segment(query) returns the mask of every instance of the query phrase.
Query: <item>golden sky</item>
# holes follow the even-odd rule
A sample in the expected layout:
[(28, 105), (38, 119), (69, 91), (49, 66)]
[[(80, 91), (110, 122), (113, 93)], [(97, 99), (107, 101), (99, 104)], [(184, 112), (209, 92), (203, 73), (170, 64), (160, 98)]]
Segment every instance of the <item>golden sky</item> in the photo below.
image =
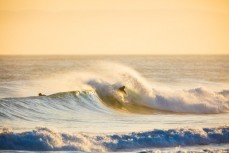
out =
[(28, 54), (125, 54), (229, 54), (229, 0), (0, 0), (0, 54), (15, 54), (19, 55)]

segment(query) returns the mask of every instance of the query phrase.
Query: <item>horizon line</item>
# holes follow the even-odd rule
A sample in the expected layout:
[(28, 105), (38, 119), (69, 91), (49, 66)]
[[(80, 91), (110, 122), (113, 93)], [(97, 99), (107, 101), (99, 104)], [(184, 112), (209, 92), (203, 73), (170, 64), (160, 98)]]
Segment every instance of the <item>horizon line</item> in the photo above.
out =
[(229, 53), (225, 53), (227, 54), (0, 54), (0, 56), (150, 56), (148, 55), (153, 56), (187, 56), (185, 55), (189, 56), (191, 55), (198, 56), (208, 56), (221, 55), (221, 56), (225, 55), (229, 55)]

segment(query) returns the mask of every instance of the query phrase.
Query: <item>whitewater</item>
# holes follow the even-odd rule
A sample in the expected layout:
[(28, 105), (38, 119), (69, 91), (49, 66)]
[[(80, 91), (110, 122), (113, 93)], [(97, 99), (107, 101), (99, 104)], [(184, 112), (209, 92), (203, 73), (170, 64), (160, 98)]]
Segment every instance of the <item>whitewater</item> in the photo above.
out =
[[(202, 151), (206, 150), (224, 152), (228, 151), (229, 133), (229, 56), (223, 56), (100, 56), (0, 56), (0, 63), (0, 134), (0, 150), (29, 151), (71, 151), (94, 152), (160, 152), (195, 151)], [(126, 95), (117, 89), (125, 85)], [(38, 97), (38, 92), (47, 95)]]

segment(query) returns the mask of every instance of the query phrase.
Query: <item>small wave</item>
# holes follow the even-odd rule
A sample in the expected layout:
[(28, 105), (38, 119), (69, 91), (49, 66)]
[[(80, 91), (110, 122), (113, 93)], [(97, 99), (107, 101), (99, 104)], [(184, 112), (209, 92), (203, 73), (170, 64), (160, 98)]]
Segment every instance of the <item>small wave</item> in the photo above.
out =
[(43, 127), (36, 128), (35, 130), (19, 133), (15, 133), (7, 129), (3, 129), (3, 130), (0, 134), (0, 150), (19, 150), (42, 151), (89, 151), (98, 152), (115, 151), (134, 150), (142, 148), (158, 148), (181, 146), (206, 145), (210, 144), (214, 144), (229, 143), (229, 129), (228, 125), (223, 127), (213, 128), (200, 128), (196, 129), (186, 128), (177, 129), (161, 130), (155, 130), (144, 132), (135, 132), (123, 134), (93, 134), (79, 133), (73, 134), (56, 132), (47, 128)]

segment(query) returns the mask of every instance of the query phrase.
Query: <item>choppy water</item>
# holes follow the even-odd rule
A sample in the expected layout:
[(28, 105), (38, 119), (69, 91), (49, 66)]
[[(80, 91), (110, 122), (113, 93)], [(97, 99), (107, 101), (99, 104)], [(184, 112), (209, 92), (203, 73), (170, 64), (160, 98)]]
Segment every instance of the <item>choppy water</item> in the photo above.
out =
[[(158, 150), (174, 151), (174, 147), (193, 147), (187, 150), (195, 150), (201, 146), (202, 150), (216, 146), (222, 150), (229, 149), (225, 144), (229, 144), (229, 56), (0, 56), (0, 130), (0, 150), (58, 151), (97, 151), (102, 152), (111, 151), (129, 151)], [(127, 95), (116, 90), (125, 84)], [(48, 96), (37, 96), (39, 92)]]

